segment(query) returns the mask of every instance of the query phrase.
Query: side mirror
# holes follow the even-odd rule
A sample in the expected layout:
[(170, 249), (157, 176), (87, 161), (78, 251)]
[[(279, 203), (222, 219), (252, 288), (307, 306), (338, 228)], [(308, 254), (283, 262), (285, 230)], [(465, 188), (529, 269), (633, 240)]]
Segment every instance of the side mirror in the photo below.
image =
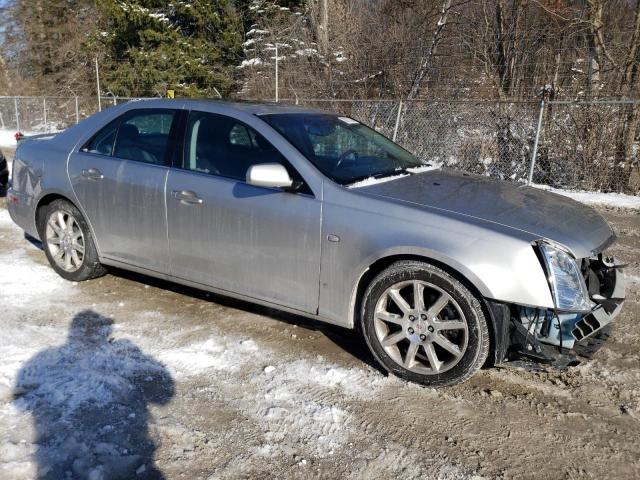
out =
[(252, 185), (261, 187), (274, 188), (291, 189), (295, 186), (293, 181), (285, 167), (278, 163), (265, 163), (263, 164), (253, 165), (247, 170), (246, 177), (246, 183)]

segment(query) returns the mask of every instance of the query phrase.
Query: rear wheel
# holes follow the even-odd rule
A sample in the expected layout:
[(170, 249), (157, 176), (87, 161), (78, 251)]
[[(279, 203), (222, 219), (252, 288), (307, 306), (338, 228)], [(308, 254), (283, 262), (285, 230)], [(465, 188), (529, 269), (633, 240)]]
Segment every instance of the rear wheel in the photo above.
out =
[(450, 274), (430, 264), (414, 261), (403, 261), (395, 264), (379, 274), (371, 283), (363, 298), (362, 325), (365, 339), (373, 354), (386, 370), (404, 379), (422, 384), (436, 386), (452, 385), (466, 380), (481, 367), (487, 358), (489, 346), (489, 332), (480, 302), (463, 284)]
[(71, 281), (83, 281), (104, 275), (107, 271), (99, 262), (96, 248), (88, 225), (81, 213), (74, 205), (67, 201), (61, 199), (44, 206), (38, 215), (39, 221), (38, 229), (45, 253), (53, 269), (62, 277)]

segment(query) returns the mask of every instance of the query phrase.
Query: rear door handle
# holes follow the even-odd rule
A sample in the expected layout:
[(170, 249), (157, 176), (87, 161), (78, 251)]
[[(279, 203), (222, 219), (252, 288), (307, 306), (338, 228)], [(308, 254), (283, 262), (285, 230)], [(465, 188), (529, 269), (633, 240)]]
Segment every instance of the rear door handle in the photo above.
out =
[(184, 204), (202, 204), (203, 200), (197, 196), (195, 192), (188, 190), (184, 190), (178, 191), (176, 190), (171, 192), (172, 196), (177, 199)]
[(90, 168), (88, 169), (83, 169), (82, 172), (82, 176), (85, 178), (92, 180), (99, 180), (103, 179), (103, 176), (99, 169), (94, 168)]

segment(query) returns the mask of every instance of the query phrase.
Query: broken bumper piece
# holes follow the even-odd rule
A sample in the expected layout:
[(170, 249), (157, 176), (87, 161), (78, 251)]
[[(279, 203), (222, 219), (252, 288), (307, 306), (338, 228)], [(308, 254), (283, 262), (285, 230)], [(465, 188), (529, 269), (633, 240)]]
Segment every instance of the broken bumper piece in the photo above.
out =
[(604, 273), (605, 277), (604, 293), (609, 295), (604, 297), (601, 293), (593, 294), (591, 298), (597, 305), (592, 312), (589, 313), (576, 322), (575, 326), (571, 333), (574, 339), (579, 342), (591, 337), (611, 322), (620, 312), (626, 296), (626, 284), (624, 275), (621, 265), (612, 262)]
[(625, 289), (626, 284), (622, 266), (612, 259), (600, 256), (584, 260), (583, 269), (593, 307), (589, 313), (562, 313), (553, 311), (523, 307), (517, 308), (511, 323), (511, 359), (524, 358), (543, 363), (550, 363), (560, 367), (578, 363), (580, 357), (589, 357), (595, 353), (609, 336), (610, 324), (621, 311), (626, 295)]

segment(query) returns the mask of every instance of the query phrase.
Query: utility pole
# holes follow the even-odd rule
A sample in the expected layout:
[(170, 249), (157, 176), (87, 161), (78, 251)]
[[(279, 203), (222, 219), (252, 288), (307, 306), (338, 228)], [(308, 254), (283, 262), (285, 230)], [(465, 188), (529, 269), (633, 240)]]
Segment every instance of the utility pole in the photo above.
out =
[(278, 54), (278, 44), (276, 40), (275, 45), (275, 102), (278, 103), (279, 99), (279, 66), (278, 61), (279, 63)]
[(101, 100), (100, 87), (99, 70), (98, 59), (99, 58), (95, 57), (95, 63), (96, 79), (97, 93), (98, 103), (98, 107), (99, 113), (101, 110)]

